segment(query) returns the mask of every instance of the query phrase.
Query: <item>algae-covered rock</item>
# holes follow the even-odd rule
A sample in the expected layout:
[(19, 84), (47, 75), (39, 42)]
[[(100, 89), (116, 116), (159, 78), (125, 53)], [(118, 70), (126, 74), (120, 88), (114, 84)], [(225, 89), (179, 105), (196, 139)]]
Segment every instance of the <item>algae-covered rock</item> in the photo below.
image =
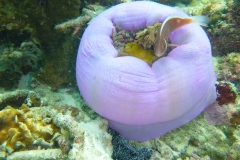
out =
[(33, 42), (29, 41), (30, 42), (25, 42), (21, 43), (20, 47), (16, 47), (7, 45), (0, 45), (0, 74), (0, 87), (7, 89), (11, 89), (13, 87), (17, 87), (18, 82), (22, 75), (24, 75), (30, 72), (35, 71), (38, 69), (40, 61), (41, 61), (42, 57), (42, 52)]
[(0, 110), (1, 110), (7, 106), (10, 106), (14, 108), (19, 108), (23, 103), (27, 103), (28, 106), (34, 107), (38, 107), (42, 105), (42, 101), (37, 93), (33, 91), (25, 90), (18, 90), (11, 92), (7, 92), (0, 94)]
[(23, 41), (31, 39), (35, 42), (41, 44), (42, 47), (47, 49), (54, 48), (56, 42), (62, 38), (62, 35), (56, 34), (53, 29), (54, 25), (58, 23), (66, 20), (70, 18), (78, 16), (83, 6), (82, 2), (78, 0), (69, 1), (45, 0), (38, 0), (34, 1), (30, 0), (23, 1), (13, 0), (7, 1), (1, 1), (0, 4), (1, 8), (0, 15), (2, 15), (0, 21), (1, 25), (0, 32), (0, 37), (1, 43), (10, 42), (17, 46), (23, 42)]
[[(68, 1), (46, 0), (26, 0), (24, 1), (10, 0), (6, 2), (2, 1), (0, 3), (1, 9), (0, 13), (1, 17), (0, 22), (1, 25), (0, 30), (0, 40), (1, 44), (10, 44), (10, 47), (3, 47), (6, 48), (10, 48), (8, 52), (16, 59), (18, 57), (17, 61), (22, 61), (18, 58), (25, 54), (19, 52), (15, 52), (16, 48), (19, 48), (22, 43), (31, 41), (40, 48), (43, 54), (41, 57), (43, 61), (42, 65), (38, 67), (41, 74), (32, 74), (42, 82), (53, 86), (57, 86), (66, 83), (73, 83), (75, 79), (73, 73), (75, 64), (74, 59), (77, 51), (78, 39), (69, 34), (68, 36), (55, 30), (54, 31), (54, 26), (59, 23), (80, 15), (83, 7), (82, 1), (78, 0)], [(1, 83), (0, 87), (4, 87), (6, 89), (10, 89), (17, 84), (23, 72), (28, 72), (33, 71), (34, 66), (31, 65), (27, 64), (20, 66), (7, 66), (0, 74)], [(40, 60), (36, 58), (34, 59), (29, 58), (30, 61)]]
[[(233, 53), (229, 53), (225, 56), (215, 58), (215, 62), (216, 68), (215, 66), (218, 80), (227, 80), (231, 82), (237, 84), (235, 83), (240, 83), (240, 57), (239, 53), (235, 52), (231, 52)], [(240, 89), (239, 86), (238, 89)]]
[(189, 123), (161, 137), (153, 140), (141, 143), (133, 142), (138, 148), (145, 147), (150, 147), (158, 152), (158, 156), (162, 159), (167, 159), (171, 160), (180, 158), (183, 159), (197, 159), (195, 158), (202, 159), (206, 159), (206, 156), (212, 160), (225, 159), (230, 159), (234, 156), (237, 160), (240, 156), (239, 152), (237, 152), (239, 145), (239, 128), (235, 128), (228, 126), (217, 126), (209, 125), (207, 121), (204, 119), (203, 115), (201, 115)]

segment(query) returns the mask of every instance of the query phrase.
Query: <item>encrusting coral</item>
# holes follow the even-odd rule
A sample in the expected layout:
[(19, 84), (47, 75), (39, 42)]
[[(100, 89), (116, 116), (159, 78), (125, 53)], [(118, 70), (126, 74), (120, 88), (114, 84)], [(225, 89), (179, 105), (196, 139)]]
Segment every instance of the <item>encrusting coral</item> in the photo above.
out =
[[(62, 158), (64, 157), (70, 160), (73, 160), (77, 158), (86, 160), (99, 159), (105, 160), (106, 159), (111, 159), (112, 149), (111, 141), (111, 137), (106, 131), (107, 123), (105, 120), (99, 119), (87, 123), (81, 122), (77, 122), (74, 118), (69, 115), (62, 115), (60, 112), (59, 114), (55, 111), (49, 108), (45, 108), (51, 116), (53, 119), (53, 123), (60, 127), (61, 127), (61, 132), (63, 135), (59, 136), (56, 140), (61, 150), (57, 149), (51, 149), (35, 151), (23, 151), (15, 152), (11, 155), (8, 156), (8, 158), (13, 159), (20, 155), (21, 160), (25, 160), (26, 158), (33, 159), (41, 158), (46, 159), (57, 158)], [(66, 138), (62, 138), (64, 134), (69, 135), (70, 136)], [(71, 141), (69, 141), (69, 137)], [(71, 146), (69, 143), (71, 142)]]
[(30, 146), (39, 145), (45, 148), (49, 148), (53, 145), (53, 141), (52, 141), (56, 136), (60, 134), (60, 130), (54, 125), (52, 124), (51, 120), (52, 119), (46, 116), (48, 115), (41, 115), (41, 111), (39, 109), (31, 110), (30, 110), (26, 104), (24, 104), (19, 108), (21, 109), (15, 109), (9, 106), (4, 109), (0, 111), (0, 136), (1, 134), (0, 140), (0, 144), (4, 146), (8, 153), (10, 153), (14, 151), (14, 150), (18, 150), (24, 147), (29, 148)]

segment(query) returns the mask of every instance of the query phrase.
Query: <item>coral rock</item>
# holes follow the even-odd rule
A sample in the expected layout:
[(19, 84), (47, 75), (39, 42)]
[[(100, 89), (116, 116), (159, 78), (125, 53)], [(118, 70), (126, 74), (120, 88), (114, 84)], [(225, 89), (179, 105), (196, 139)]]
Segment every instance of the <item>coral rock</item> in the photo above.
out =
[(231, 103), (234, 103), (237, 97), (237, 94), (235, 90), (234, 89), (233, 84), (232, 84), (228, 82), (219, 82), (216, 86), (217, 91), (218, 95), (217, 100), (219, 105)]
[(59, 129), (49, 122), (48, 124), (44, 123), (44, 117), (45, 116), (41, 115), (40, 110), (36, 109), (28, 109), (27, 105), (23, 103), (23, 106), (19, 109), (15, 109), (9, 106), (4, 109), (0, 112), (0, 145), (4, 145), (5, 143), (6, 150), (10, 153), (23, 147), (27, 147), (32, 145), (35, 144), (41, 145), (41, 143), (37, 143), (35, 142), (39, 141), (47, 143), (51, 141), (51, 139), (59, 133)]

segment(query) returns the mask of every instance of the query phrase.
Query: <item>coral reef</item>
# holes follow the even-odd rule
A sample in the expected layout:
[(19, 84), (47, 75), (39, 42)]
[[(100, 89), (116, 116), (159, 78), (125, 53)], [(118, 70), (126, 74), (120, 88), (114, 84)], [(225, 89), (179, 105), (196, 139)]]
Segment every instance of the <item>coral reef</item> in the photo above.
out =
[(208, 28), (207, 29), (208, 34), (212, 44), (213, 55), (218, 55), (222, 56), (227, 54), (231, 52), (239, 52), (240, 50), (240, 44), (239, 39), (237, 35), (238, 35), (240, 31), (238, 26), (240, 21), (239, 18), (239, 1), (229, 0), (208, 0), (210, 1), (202, 0), (192, 0), (191, 4), (186, 5), (182, 5), (181, 3), (176, 4), (178, 7), (182, 9), (190, 15), (206, 15), (211, 18), (211, 23), (210, 23)]
[[(81, 9), (81, 5), (82, 5), (80, 1), (64, 2), (58, 3), (58, 1), (49, 1), (46, 3), (42, 5), (36, 1), (29, 1), (21, 2), (14, 0), (9, 1), (9, 3), (3, 2), (0, 3), (0, 4), (3, 9), (0, 12), (1, 15), (4, 15), (2, 19), (1, 20), (1, 24), (3, 24), (0, 31), (12, 30), (17, 29), (23, 32), (27, 30), (33, 31), (31, 30), (36, 29), (37, 29), (37, 25), (40, 24), (44, 27), (45, 31), (47, 27), (46, 23), (54, 24), (55, 22), (60, 20), (70, 18), (68, 17), (76, 15), (75, 16), (79, 13), (79, 9)], [(65, 8), (71, 8), (71, 10), (67, 9)], [(54, 16), (57, 20), (54, 20)], [(28, 18), (28, 21), (26, 21), (26, 18)], [(41, 31), (40, 27), (38, 29)], [(37, 23), (36, 25), (36, 21), (37, 19)], [(27, 25), (32, 24), (29, 26)], [(28, 8), (30, 9), (25, 9)], [(16, 12), (11, 12), (14, 11)], [(61, 13), (63, 14), (58, 14)]]
[(236, 127), (240, 124), (240, 116), (239, 118), (240, 110), (240, 105), (239, 107), (240, 102), (238, 101), (239, 102), (224, 104), (221, 105), (217, 102), (216, 102), (204, 110), (204, 116), (208, 123), (208, 124), (213, 125), (226, 125)]
[(131, 144), (121, 136), (115, 131), (110, 128), (108, 128), (108, 134), (109, 132), (112, 136), (112, 141), (113, 149), (112, 158), (115, 160), (127, 160), (125, 159), (134, 160), (146, 160), (150, 158), (152, 154), (152, 150), (147, 148), (137, 148)]
[(235, 112), (231, 113), (231, 117), (230, 122), (232, 125), (233, 126), (238, 127), (240, 124), (240, 111), (238, 110), (240, 110), (238, 107), (237, 110), (235, 108)]
[(230, 149), (230, 152), (228, 154), (228, 158), (231, 159), (239, 159), (240, 157), (239, 153), (240, 147), (240, 130), (238, 127), (237, 129), (233, 131), (233, 135), (231, 136), (237, 141), (235, 141)]
[[(35, 1), (29, 0), (23, 1), (11, 0), (7, 2), (0, 2), (1, 10), (0, 12), (1, 18), (0, 38), (1, 44), (9, 44), (15, 48), (20, 47), (20, 44), (25, 41), (31, 41), (35, 44), (42, 50), (43, 56), (42, 55), (43, 62), (39, 68), (41, 73), (34, 72), (33, 76), (42, 82), (53, 86), (57, 86), (66, 83), (70, 84), (75, 82), (75, 79), (73, 75), (75, 63), (73, 62), (75, 57), (78, 43), (78, 39), (74, 38), (70, 35), (57, 32), (54, 29), (55, 24), (65, 21), (73, 17), (77, 17), (81, 12), (84, 4), (80, 1), (74, 0), (70, 2), (66, 1), (62, 1), (60, 2), (56, 0), (46, 1)], [(6, 78), (1, 75), (1, 80), (4, 79), (0, 84), (7, 83), (12, 83), (7, 85), (9, 90), (15, 83), (17, 83), (21, 76), (17, 71), (9, 72), (12, 70), (7, 70), (4, 75), (11, 74), (13, 77)], [(25, 70), (30, 70), (28, 65), (23, 68)], [(20, 69), (21, 67), (15, 69)]]
[(214, 67), (216, 71), (218, 79), (217, 86), (218, 97), (216, 102), (204, 110), (204, 114), (201, 115), (196, 119), (180, 128), (169, 133), (157, 139), (142, 143), (131, 142), (139, 148), (145, 147), (154, 149), (151, 159), (175, 159), (179, 158), (184, 159), (222, 159), (222, 158), (235, 160), (239, 159), (240, 155), (238, 151), (239, 149), (239, 139), (240, 137), (239, 132), (240, 116), (239, 81), (239, 53), (230, 53), (225, 56), (214, 58)]
[(239, 27), (240, 23), (240, 8), (239, 10), (240, 1), (238, 0), (236, 0), (232, 7), (233, 8), (229, 10), (232, 12), (232, 20), (234, 20), (234, 21)]
[(63, 135), (62, 135), (58, 137), (57, 136), (56, 140), (58, 144), (58, 145), (63, 153), (66, 154), (70, 151), (71, 147), (71, 142), (69, 138)]
[(76, 0), (69, 2), (64, 1), (60, 2), (55, 0), (47, 1), (47, 3), (41, 3), (38, 1), (25, 0), (27, 1), (22, 2), (15, 0), (11, 0), (7, 2), (0, 2), (0, 6), (2, 7), (0, 14), (3, 17), (0, 21), (2, 25), (0, 31), (1, 38), (1, 42), (6, 43), (4, 42), (10, 42), (17, 46), (23, 42), (23, 41), (30, 40), (37, 44), (40, 44), (44, 51), (51, 50), (57, 46), (60, 46), (55, 42), (61, 42), (62, 37), (63, 36), (53, 32), (53, 26), (58, 23), (65, 20), (69, 19), (69, 18), (78, 16), (83, 6), (81, 1)]
[(0, 111), (0, 123), (1, 129), (0, 134), (1, 136), (0, 141), (0, 145), (3, 145), (7, 152), (10, 153), (14, 151), (14, 150), (18, 150), (24, 148), (24, 149), (29, 148), (27, 149), (33, 148), (38, 146), (42, 146), (44, 148), (49, 148), (53, 146), (53, 139), (60, 134), (60, 130), (52, 124), (51, 119), (48, 115), (44, 114), (39, 110), (42, 108), (30, 108), (24, 103), (19, 109), (15, 109), (9, 106), (4, 109)]
[[(240, 116), (240, 109), (239, 88), (236, 87), (236, 85), (228, 81), (219, 81), (217, 83), (218, 97), (216, 102), (204, 110), (204, 114), (195, 119), (191, 122), (161, 137), (151, 141), (142, 143), (131, 142), (139, 148), (145, 147), (153, 149), (153, 154), (151, 159), (175, 159), (179, 158), (184, 159), (221, 159), (223, 158), (228, 159), (235, 160), (239, 159), (240, 155), (238, 151), (240, 146), (239, 140), (240, 136), (239, 132)], [(235, 56), (232, 54), (227, 66), (232, 65), (238, 62), (238, 56)], [(224, 70), (218, 69), (219, 65), (227, 65), (227, 63), (222, 64), (218, 61), (214, 63), (216, 68), (218, 68), (217, 73), (221, 75)], [(223, 59), (228, 57), (221, 57)], [(231, 74), (230, 70), (228, 74)]]
[[(193, 1), (195, 0), (149, 0), (152, 1), (157, 2), (163, 4), (174, 6), (180, 3), (180, 4), (185, 5), (186, 5), (192, 2)], [(125, 2), (126, 1), (128, 0), (121, 0)], [(130, 0), (133, 1), (137, 1), (135, 0)]]
[[(217, 127), (208, 124), (202, 115), (180, 128), (169, 133), (159, 138), (146, 142), (142, 143), (130, 142), (134, 144), (139, 148), (144, 147), (150, 147), (154, 150), (158, 152), (151, 157), (152, 159), (156, 158), (165, 159), (179, 159), (177, 158), (186, 159), (218, 159), (236, 159), (240, 157), (240, 155), (238, 151), (239, 147), (239, 139), (240, 137), (239, 132), (239, 128), (234, 129), (234, 128), (227, 126), (221, 126)], [(230, 158), (234, 156), (236, 158)]]
[(17, 160), (15, 159), (22, 160), (33, 160), (33, 158), (37, 160), (38, 159), (49, 159), (54, 160), (61, 159), (65, 159), (67, 158), (63, 155), (61, 150), (59, 149), (49, 149), (45, 150), (34, 150), (26, 151), (16, 152), (12, 154), (7, 157), (8, 160)]
[(30, 72), (35, 71), (38, 69), (40, 61), (41, 61), (42, 57), (42, 53), (40, 49), (32, 42), (31, 41), (29, 42), (25, 42), (21, 43), (21, 46), (16, 48), (14, 46), (10, 46), (2, 44), (0, 47), (1, 52), (0, 57), (0, 65), (1, 63), (0, 70), (0, 87), (7, 89), (11, 89), (13, 87), (17, 87), (18, 82), (23, 74), (24, 75), (25, 75)]
[(95, 120), (99, 115), (95, 112), (84, 102), (81, 106), (83, 106), (81, 108), (91, 119)]
[[(8, 90), (26, 85), (33, 90), (18, 90), (11, 92), (1, 92), (0, 99), (0, 153), (0, 159), (74, 159), (79, 158), (86, 159), (139, 159), (139, 156), (143, 159), (164, 159), (224, 159), (235, 160), (239, 159), (240, 141), (240, 103), (239, 99), (240, 81), (240, 57), (239, 53), (240, 49), (239, 29), (240, 21), (240, 11), (239, 7), (240, 1), (226, 0), (153, 0), (165, 4), (175, 5), (192, 15), (208, 15), (212, 20), (207, 30), (212, 44), (213, 54), (220, 57), (215, 58), (215, 68), (219, 82), (217, 86), (218, 90), (218, 101), (206, 109), (203, 115), (186, 125), (162, 137), (143, 143), (132, 142), (133, 146), (114, 131), (110, 132), (113, 136), (111, 145), (111, 136), (106, 132), (107, 122), (87, 106), (83, 99), (79, 100), (80, 95), (70, 88), (75, 84), (74, 67), (79, 40), (88, 22), (107, 8), (99, 5), (109, 6), (134, 0), (125, 0), (104, 1), (98, 0), (84, 1), (58, 1), (54, 0), (22, 1), (11, 0), (7, 2), (0, 2), (1, 9), (0, 46), (1, 51), (0, 58), (0, 87)], [(126, 44), (133, 42), (148, 50), (153, 51), (153, 44), (156, 31), (152, 26), (140, 29), (136, 32), (123, 31), (116, 26), (117, 34), (113, 35), (114, 45), (118, 50), (121, 56), (129, 55), (125, 50)], [(37, 80), (53, 87), (51, 92), (48, 87), (40, 85)], [(19, 84), (25, 75), (27, 79), (25, 84)], [(9, 121), (8, 126), (4, 125), (6, 116)], [(59, 86), (68, 87), (64, 92)], [(2, 133), (7, 127), (11, 128), (6, 132)], [(57, 130), (56, 125), (62, 129)], [(40, 133), (41, 128), (45, 134)], [(38, 129), (32, 129), (38, 125)], [(5, 137), (5, 143), (1, 143)], [(10, 136), (6, 140), (6, 135)], [(76, 19), (68, 20), (76, 17)]]
[(216, 84), (216, 87), (218, 95), (217, 100), (216, 100), (220, 106), (221, 105), (231, 103), (235, 103), (237, 96), (236, 90), (233, 84), (232, 84), (228, 82), (224, 82), (220, 81), (220, 82)]
[[(57, 87), (60, 85), (66, 84), (71, 85), (75, 83), (75, 78), (74, 74), (72, 74), (75, 70), (75, 63), (73, 63), (76, 56), (78, 43), (79, 43), (78, 37), (82, 36), (83, 31), (90, 20), (104, 10), (106, 8), (99, 5), (86, 5), (85, 8), (81, 8), (82, 14), (78, 18), (64, 22), (63, 19), (57, 23), (55, 23), (55, 29), (62, 32), (62, 34), (59, 32), (54, 33), (59, 36), (64, 34), (64, 38), (59, 39), (61, 46), (54, 45), (55, 47), (51, 54), (47, 55), (44, 60), (46, 65), (41, 71), (41, 72), (34, 76), (42, 83), (47, 84), (53, 87)], [(59, 22), (63, 22), (60, 25)], [(71, 36), (70, 32), (73, 32)]]
[(129, 2), (133, 0), (88, 0), (88, 1), (84, 3), (88, 4), (86, 3), (91, 4), (99, 4), (105, 6), (110, 6), (118, 4), (124, 2)]
[(239, 82), (240, 82), (239, 75), (239, 61), (239, 54), (235, 53), (231, 53), (226, 56), (220, 57), (215, 58), (215, 65), (217, 76), (219, 80), (223, 80), (225, 81), (221, 81), (217, 84), (218, 94), (217, 103), (214, 103), (211, 107), (207, 108), (206, 113), (206, 118), (210, 124), (226, 124), (231, 126), (236, 127), (240, 124), (240, 116), (239, 118), (240, 110), (239, 91), (240, 87)]
[(73, 139), (72, 148), (69, 152), (68, 155), (68, 159), (73, 160), (77, 157), (78, 157), (78, 159), (90, 160), (95, 159), (111, 159), (112, 148), (111, 143), (111, 137), (106, 131), (107, 123), (105, 120), (99, 119), (94, 120), (87, 123), (75, 121), (71, 116), (67, 115), (57, 114), (57, 115), (52, 112), (53, 122), (58, 126), (68, 131), (70, 135)]
[(64, 104), (56, 104), (53, 108), (59, 113), (63, 113), (65, 116), (65, 114), (69, 114), (73, 117), (76, 117), (79, 113), (79, 112), (78, 108), (75, 108), (75, 107)]
[(72, 37), (66, 37), (65, 38), (61, 43), (62, 45), (54, 50), (54, 52), (45, 56), (44, 61), (44, 67), (39, 69), (41, 71), (33, 75), (38, 81), (44, 84), (47, 84), (52, 87), (56, 88), (60, 86), (70, 86), (75, 84), (75, 78), (73, 73), (74, 71), (74, 65), (75, 67), (74, 59), (76, 55), (78, 42), (75, 37), (70, 36)]
[(187, 4), (186, 3), (184, 4), (181, 2), (177, 2), (175, 5), (183, 10), (190, 15), (194, 16), (195, 15), (206, 15), (210, 17), (212, 21), (216, 21), (217, 20), (221, 17), (223, 12), (227, 9), (229, 3), (234, 2), (231, 0), (211, 0), (191, 0), (191, 2)]
[[(239, 26), (239, 17), (235, 16), (239, 14), (237, 9), (235, 9), (239, 2), (230, 0), (229, 0), (227, 1), (226, 2), (226, 6), (224, 10), (220, 13), (218, 15), (208, 29), (209, 36), (213, 46), (213, 55), (217, 55), (222, 56), (232, 52), (239, 52), (240, 48), (239, 43), (240, 45), (239, 39), (237, 35), (239, 34), (240, 30), (238, 26)], [(214, 16), (217, 14), (213, 14)]]
[(228, 54), (229, 53), (234, 52), (238, 52), (240, 51), (240, 47), (239, 44), (240, 44), (238, 36), (237, 36), (240, 31), (238, 25), (237, 27), (234, 23), (221, 21), (219, 20), (216, 24), (212, 26), (207, 30), (213, 47), (213, 55), (216, 56), (223, 56)]
[(98, 5), (87, 5), (86, 8), (83, 8), (81, 16), (78, 17), (78, 18), (70, 20), (67, 21), (57, 25), (55, 27), (56, 30), (61, 30), (65, 31), (69, 29), (70, 29), (74, 30), (73, 35), (75, 35), (75, 36), (79, 34), (81, 30), (83, 30), (86, 25), (91, 19), (99, 14), (106, 9), (105, 7)]
[[(12, 104), (14, 104), (14, 108), (8, 107), (0, 111), (0, 140), (6, 138), (5, 143), (0, 142), (0, 159), (20, 159), (75, 159), (81, 157), (86, 160), (95, 159), (111, 159), (112, 150), (111, 137), (106, 131), (107, 126), (107, 122), (99, 117), (96, 113), (92, 116), (89, 116), (92, 112), (85, 113), (87, 106), (80, 96), (76, 89), (59, 89), (57, 91), (52, 91), (50, 87), (38, 84), (32, 91), (25, 90), (21, 90), (10, 92), (6, 92), (0, 96), (1, 106)], [(4, 122), (9, 124), (8, 132), (4, 131), (8, 129)], [(18, 109), (20, 103), (25, 103)], [(18, 126), (17, 130), (11, 129)], [(5, 136), (9, 134), (12, 134), (7, 138)], [(5, 120), (7, 115), (8, 122)], [(72, 102), (76, 100), (76, 104)], [(12, 145), (8, 145), (10, 141)], [(11, 147), (15, 147), (13, 151)], [(95, 119), (93, 121), (91, 117)], [(24, 132), (26, 134), (20, 134)]]
[(240, 57), (239, 53), (230, 53), (225, 56), (220, 57), (216, 57), (214, 61), (215, 61), (214, 66), (215, 64), (215, 72), (216, 70), (218, 80), (221, 81), (223, 80), (228, 81), (236, 85), (236, 87), (239, 91), (240, 87), (240, 84), (239, 86), (240, 80)]
[(230, 124), (230, 120), (232, 116), (232, 113), (234, 113), (235, 107), (235, 105), (234, 104), (224, 105), (220, 105), (216, 102), (204, 110), (204, 118), (207, 120), (208, 124), (213, 125), (228, 125)]
[(27, 103), (29, 106), (33, 107), (37, 107), (42, 105), (42, 102), (37, 93), (33, 91), (25, 90), (18, 90), (11, 92), (7, 92), (0, 94), (0, 110), (4, 108), (9, 105), (15, 108), (17, 108), (23, 104), (23, 103)]

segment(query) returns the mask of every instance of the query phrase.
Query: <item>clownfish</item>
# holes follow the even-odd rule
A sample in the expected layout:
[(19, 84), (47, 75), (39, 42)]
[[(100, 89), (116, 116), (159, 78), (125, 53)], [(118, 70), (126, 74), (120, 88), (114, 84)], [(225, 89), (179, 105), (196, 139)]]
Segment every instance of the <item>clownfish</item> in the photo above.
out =
[(196, 16), (184, 18), (176, 16), (170, 16), (162, 23), (161, 27), (158, 31), (155, 41), (155, 45), (154, 50), (156, 56), (159, 57), (165, 56), (167, 49), (167, 47), (172, 46), (176, 47), (180, 45), (176, 44), (169, 44), (167, 43), (171, 32), (177, 29), (186, 24), (195, 23), (197, 23), (202, 26), (207, 26), (211, 19), (206, 16)]

